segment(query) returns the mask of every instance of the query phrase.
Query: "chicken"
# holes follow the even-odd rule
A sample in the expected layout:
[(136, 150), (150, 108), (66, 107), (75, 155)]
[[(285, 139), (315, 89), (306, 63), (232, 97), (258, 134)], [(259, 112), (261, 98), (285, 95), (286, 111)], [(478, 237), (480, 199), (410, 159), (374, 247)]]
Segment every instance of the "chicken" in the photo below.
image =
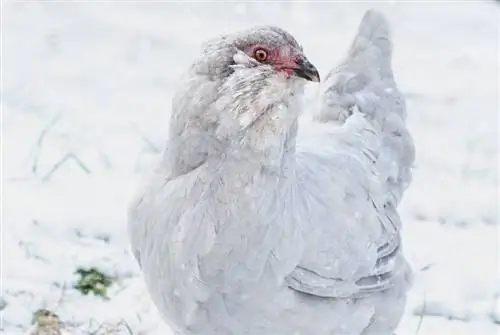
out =
[(392, 335), (400, 321), (412, 279), (412, 272), (402, 252), (400, 218), (396, 209), (410, 181), (414, 152), (413, 140), (405, 126), (405, 102), (394, 81), (391, 68), (391, 43), (387, 23), (382, 13), (367, 11), (345, 60), (327, 75), (321, 86), (321, 100), (317, 109), (305, 108), (301, 101), (306, 81), (319, 82), (321, 77), (293, 36), (278, 27), (265, 26), (219, 37), (206, 43), (200, 56), (191, 66), (173, 101), (168, 141), (161, 162), (131, 203), (128, 226), (133, 253), (140, 266), (153, 301), (176, 335)]

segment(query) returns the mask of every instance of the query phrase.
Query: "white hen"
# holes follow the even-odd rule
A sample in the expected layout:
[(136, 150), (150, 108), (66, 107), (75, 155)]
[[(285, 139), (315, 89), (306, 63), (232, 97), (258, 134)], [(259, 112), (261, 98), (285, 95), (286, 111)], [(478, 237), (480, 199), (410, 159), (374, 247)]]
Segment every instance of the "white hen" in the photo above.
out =
[(292, 35), (276, 27), (258, 27), (215, 39), (205, 44), (201, 56), (193, 63), (173, 102), (169, 139), (161, 162), (154, 174), (132, 203), (129, 218), (129, 231), (134, 254), (142, 269), (152, 299), (176, 334), (189, 335), (290, 335), (391, 335), (400, 321), (412, 274), (402, 254), (400, 235), (401, 223), (396, 209), (410, 180), (414, 151), (412, 140), (405, 126), (405, 103), (394, 82), (391, 67), (391, 43), (385, 18), (379, 12), (369, 11), (365, 15), (346, 60), (328, 75), (322, 86), (321, 107), (316, 111), (312, 122), (298, 122), (305, 79), (318, 82), (320, 77)]

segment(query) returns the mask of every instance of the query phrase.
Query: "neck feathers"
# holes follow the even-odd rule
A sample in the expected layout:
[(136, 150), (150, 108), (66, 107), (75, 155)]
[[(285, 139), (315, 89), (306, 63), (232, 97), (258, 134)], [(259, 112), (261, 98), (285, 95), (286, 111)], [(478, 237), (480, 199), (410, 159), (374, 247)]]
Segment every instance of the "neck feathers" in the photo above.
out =
[[(290, 161), (295, 149), (295, 139), (297, 132), (297, 119), (300, 113), (299, 98), (303, 83), (276, 75), (262, 78), (241, 73), (216, 85), (212, 85), (191, 80), (192, 85), (178, 95), (174, 101), (169, 141), (165, 150), (164, 161), (173, 175), (183, 174), (198, 167), (210, 159), (221, 159), (225, 157), (245, 161), (252, 160), (253, 162), (272, 169), (283, 169), (283, 165)], [(198, 87), (191, 87), (196, 83)], [(206, 99), (210, 95), (213, 99)]]

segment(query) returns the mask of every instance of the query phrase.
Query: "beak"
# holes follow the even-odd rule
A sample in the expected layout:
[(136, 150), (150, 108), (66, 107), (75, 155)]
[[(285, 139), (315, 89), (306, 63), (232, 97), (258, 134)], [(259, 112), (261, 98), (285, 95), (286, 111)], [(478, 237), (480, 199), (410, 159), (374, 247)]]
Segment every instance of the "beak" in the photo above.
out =
[(309, 62), (306, 58), (300, 58), (297, 62), (297, 66), (294, 70), (295, 74), (299, 77), (303, 78), (309, 81), (316, 82), (320, 82), (320, 76), (317, 70), (314, 65)]

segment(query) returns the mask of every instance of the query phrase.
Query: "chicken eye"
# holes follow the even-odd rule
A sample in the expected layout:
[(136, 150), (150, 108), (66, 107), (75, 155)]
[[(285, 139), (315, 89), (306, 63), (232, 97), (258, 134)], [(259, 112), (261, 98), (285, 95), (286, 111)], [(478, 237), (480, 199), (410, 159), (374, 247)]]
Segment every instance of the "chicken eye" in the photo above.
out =
[(268, 56), (268, 55), (266, 51), (262, 49), (257, 49), (254, 53), (254, 57), (257, 61), (262, 62), (266, 60)]

